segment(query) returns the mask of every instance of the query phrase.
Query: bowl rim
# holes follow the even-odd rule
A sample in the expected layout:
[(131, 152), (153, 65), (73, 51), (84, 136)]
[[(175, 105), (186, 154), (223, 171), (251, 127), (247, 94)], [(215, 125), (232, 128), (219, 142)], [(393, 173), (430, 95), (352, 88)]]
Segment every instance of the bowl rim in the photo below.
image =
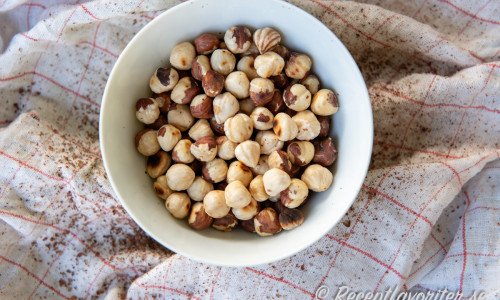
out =
[[(115, 76), (117, 67), (126, 56), (134, 41), (138, 39), (151, 27), (155, 26), (165, 14), (175, 13), (176, 11), (201, 0), (188, 0), (188, 1), (178, 4), (166, 10), (149, 22), (135, 34), (122, 51), (114, 64), (106, 83), (102, 98), (102, 102), (100, 107), (99, 126), (99, 144), (104, 167), (110, 184), (116, 196), (128, 214), (141, 229), (149, 236), (164, 247), (175, 253), (186, 257), (196, 261), (212, 265), (228, 267), (245, 267), (262, 265), (282, 260), (298, 253), (309, 247), (325, 236), (331, 229), (339, 223), (340, 219), (329, 227), (325, 227), (314, 241), (310, 244), (304, 245), (292, 252), (274, 256), (264, 257), (257, 262), (249, 263), (241, 263), (237, 261), (230, 262), (216, 261), (210, 260), (203, 257), (184, 252), (167, 241), (157, 239), (135, 214), (125, 202), (116, 184), (110, 171), (106, 157), (108, 156), (105, 144), (103, 140), (103, 133), (104, 113), (107, 100), (111, 88), (110, 84)], [(354, 66), (353, 70), (354, 76), (362, 82), (362, 86), (359, 87), (363, 96), (368, 115), (367, 125), (369, 134), (367, 142), (369, 148), (367, 156), (361, 158), (365, 167), (362, 173), (365, 174), (358, 182), (353, 183), (356, 187), (356, 193), (342, 213), (343, 217), (356, 200), (364, 182), (369, 169), (373, 148), (374, 129), (372, 108), (366, 83), (356, 62), (349, 51), (344, 44), (331, 29), (318, 19), (301, 8), (285, 1), (279, 0), (267, 0), (267, 1), (282, 5), (286, 8), (293, 9), (296, 13), (300, 14), (312, 23), (325, 29), (332, 35), (333, 39), (339, 41), (339, 47), (337, 50), (345, 53), (347, 58)]]

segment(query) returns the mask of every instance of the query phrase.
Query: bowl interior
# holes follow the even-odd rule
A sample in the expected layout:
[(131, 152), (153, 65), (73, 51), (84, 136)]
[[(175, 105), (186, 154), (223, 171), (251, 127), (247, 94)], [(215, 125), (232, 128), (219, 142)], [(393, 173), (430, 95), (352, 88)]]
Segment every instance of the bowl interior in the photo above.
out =
[[(231, 266), (247, 266), (275, 261), (291, 255), (307, 247), (320, 238), (338, 222), (354, 201), (366, 174), (371, 153), (373, 133), (371, 109), (367, 92), (363, 79), (353, 59), (339, 40), (320, 22), (300, 9), (281, 1), (256, 0), (248, 1), (220, 0), (196, 0), (179, 5), (160, 15), (137, 34), (120, 56), (110, 76), (105, 90), (101, 112), (100, 135), (103, 158), (108, 176), (116, 194), (130, 215), (149, 235), (166, 247), (190, 258), (213, 264)], [(339, 95), (340, 110), (333, 118), (332, 134), (338, 147), (339, 155), (336, 163), (333, 185), (328, 191), (314, 195), (304, 209), (306, 219), (303, 225), (291, 231), (264, 238), (239, 230), (229, 233), (225, 233), (210, 229), (200, 232), (190, 229), (185, 220), (179, 221), (170, 216), (154, 193), (151, 180), (145, 173), (145, 158), (138, 154), (133, 145), (133, 137), (143, 126), (135, 119), (134, 108), (136, 99), (149, 94), (148, 79), (157, 67), (168, 65), (168, 56), (174, 45), (181, 41), (192, 40), (202, 32), (221, 33), (234, 24), (242, 24), (255, 28), (270, 26), (278, 29), (283, 35), (282, 43), (292, 49), (309, 54), (313, 60), (313, 70), (320, 78), (323, 87), (334, 89)]]

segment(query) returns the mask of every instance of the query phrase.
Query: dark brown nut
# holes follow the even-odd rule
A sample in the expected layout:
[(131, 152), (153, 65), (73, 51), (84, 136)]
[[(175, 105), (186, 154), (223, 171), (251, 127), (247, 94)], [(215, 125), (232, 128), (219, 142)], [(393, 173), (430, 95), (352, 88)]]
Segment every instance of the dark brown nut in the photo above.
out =
[(201, 177), (197, 176), (190, 187), (186, 190), (190, 198), (195, 201), (203, 201), (204, 197), (211, 191), (214, 189), (213, 184), (209, 182)]
[(218, 150), (218, 156), (222, 159), (226, 160), (230, 160), (234, 158), (235, 156), (235, 149), (237, 145), (237, 144), (231, 141), (225, 136), (221, 136), (217, 138), (216, 137), (216, 141)]
[(255, 229), (254, 220), (253, 218), (249, 220), (241, 220), (239, 223), (240, 227), (244, 230), (251, 233), (255, 233)]
[(198, 139), (195, 143), (191, 145), (191, 152), (196, 159), (203, 162), (208, 162), (216, 158), (217, 152), (217, 145), (213, 136), (205, 136), (205, 137)]
[(229, 213), (230, 207), (226, 203), (225, 196), (225, 192), (220, 190), (212, 190), (206, 194), (203, 200), (204, 207), (207, 214), (213, 218), (221, 218), (225, 216)]
[(269, 236), (277, 233), (281, 231), (282, 229), (280, 224), (278, 215), (274, 209), (269, 207), (262, 210), (255, 216), (254, 221), (254, 225), (256, 233), (260, 236)]
[(307, 167), (301, 177), (301, 180), (306, 183), (309, 189), (315, 192), (322, 192), (328, 189), (332, 184), (333, 180), (333, 176), (331, 172), (326, 168), (318, 164), (312, 164)]
[(286, 64), (285, 68), (285, 72), (287, 76), (293, 79), (303, 79), (310, 70), (312, 65), (312, 61), (307, 55), (299, 53), (292, 52)]
[(202, 171), (202, 175), (204, 179), (211, 183), (218, 183), (226, 179), (226, 177), (228, 173), (228, 168), (227, 164), (224, 160), (215, 158), (217, 159), (215, 159), (209, 162), (203, 164)]
[(196, 51), (198, 54), (202, 54), (206, 55), (211, 53), (219, 47), (219, 39), (216, 34), (208, 33), (203, 33), (194, 40), (195, 48), (196, 46)]
[(235, 26), (228, 29), (225, 33), (224, 37), (224, 41), (227, 47), (232, 53), (239, 54), (246, 52), (250, 48), (252, 41), (252, 35), (250, 31), (247, 27), (241, 26)]
[(173, 109), (171, 109), (168, 113), (168, 120), (169, 124), (174, 126), (180, 130), (182, 132), (187, 130), (192, 126), (194, 122), (194, 118), (191, 114), (189, 106), (185, 105), (180, 105), (176, 104)]
[(213, 222), (212, 227), (220, 231), (229, 232), (233, 229), (238, 225), (238, 221), (235, 216), (231, 213), (230, 213), (225, 216), (221, 218), (215, 218)]
[(212, 54), (210, 60), (211, 66), (213, 70), (223, 75), (227, 75), (233, 71), (236, 65), (236, 59), (234, 55), (228, 50), (222, 49), (216, 49)]
[(180, 191), (188, 189), (191, 185), (195, 178), (195, 174), (193, 170), (188, 166), (184, 164), (174, 164), (168, 169), (166, 173), (167, 183), (170, 188), (174, 191)]
[(251, 169), (254, 175), (262, 175), (269, 170), (268, 160), (268, 156), (266, 155), (261, 155), (261, 157), (260, 157), (256, 167), (252, 168)]
[(188, 164), (193, 162), (195, 158), (191, 153), (190, 150), (192, 143), (189, 139), (181, 139), (175, 146), (172, 151), (172, 158), (175, 162), (180, 163)]
[(191, 115), (196, 118), (201, 119), (208, 119), (212, 117), (213, 115), (213, 99), (205, 94), (201, 94), (194, 97), (190, 104), (190, 107)]
[(308, 110), (299, 112), (291, 118), (296, 124), (298, 129), (298, 133), (296, 138), (300, 140), (312, 140), (316, 138), (320, 133), (321, 129), (321, 125), (317, 118), (315, 114)]
[(291, 163), (297, 166), (303, 166), (307, 165), (312, 161), (315, 154), (315, 149), (312, 143), (308, 141), (293, 141), (288, 145), (287, 150), (288, 158), (290, 159)]
[(330, 132), (331, 120), (331, 118), (330, 117), (322, 116), (317, 116), (317, 118), (320, 123), (320, 132), (318, 136), (319, 137), (328, 137)]
[(224, 87), (224, 82), (225, 80), (223, 75), (217, 72), (212, 70), (208, 70), (205, 75), (202, 79), (202, 86), (205, 93), (207, 95), (211, 97), (215, 97), (221, 93)]
[(266, 131), (259, 131), (257, 134), (255, 139), (257, 143), (261, 146), (261, 153), (267, 155), (268, 155), (277, 150), (279, 150), (283, 148), (284, 142), (279, 140), (278, 136), (273, 132), (273, 131), (270, 130)]
[(335, 146), (331, 137), (329, 137), (322, 140), (314, 142), (315, 152), (313, 160), (313, 163), (315, 163), (325, 167), (331, 166), (335, 162), (337, 155), (337, 151)]
[(183, 42), (178, 44), (173, 48), (171, 52), (169, 61), (172, 66), (179, 70), (187, 70), (191, 69), (192, 63), (196, 55), (195, 47), (191, 43), (187, 42)]
[(186, 193), (173, 192), (165, 201), (165, 206), (172, 216), (176, 218), (181, 219), (185, 218), (189, 213), (191, 207), (191, 203), (190, 199)]
[(191, 163), (187, 165), (196, 173), (194, 174), (200, 174), (202, 171), (203, 163), (197, 160), (195, 160)]
[(281, 73), (279, 75), (273, 76), (269, 78), (274, 84), (275, 88), (279, 89), (283, 89), (287, 87), (289, 84), (289, 79), (285, 74)]
[(242, 208), (250, 204), (252, 200), (251, 194), (247, 189), (243, 183), (237, 180), (229, 183), (224, 191), (225, 199), (227, 205), (232, 208)]
[(197, 202), (192, 205), (191, 211), (188, 218), (188, 224), (193, 228), (197, 230), (202, 230), (207, 228), (210, 227), (213, 221), (213, 218), (208, 215), (205, 211), (204, 206), (202, 202)]
[(136, 118), (141, 122), (145, 124), (151, 124), (155, 122), (158, 118), (160, 114), (160, 110), (157, 102), (152, 98), (140, 98), (136, 103)]
[(281, 226), (284, 230), (291, 230), (301, 225), (304, 221), (304, 216), (301, 210), (297, 209), (286, 209), (279, 214), (279, 222)]
[(263, 78), (267, 78), (281, 74), (285, 64), (284, 60), (281, 56), (274, 52), (270, 51), (256, 57), (254, 62), (254, 66), (258, 75)]
[(220, 124), (224, 123), (228, 118), (232, 117), (238, 113), (239, 109), (239, 103), (235, 96), (228, 92), (219, 95), (214, 98), (213, 104), (214, 116), (216, 121)]
[(268, 160), (268, 164), (270, 169), (275, 168), (282, 170), (289, 174), (291, 174), (292, 167), (292, 163), (291, 163), (287, 154), (285, 151), (277, 150), (278, 151), (274, 151), (269, 155)]
[(269, 199), (269, 195), (266, 193), (263, 181), (263, 177), (262, 175), (258, 175), (251, 181), (249, 187), (249, 191), (252, 196), (255, 200), (260, 202), (265, 201)]
[(289, 58), (290, 54), (290, 52), (288, 48), (280, 44), (279, 44), (275, 46), (269, 51), (272, 51), (276, 53), (281, 56), (284, 60), (287, 60)]
[(156, 130), (160, 129), (163, 126), (169, 123), (168, 122), (167, 118), (164, 115), (160, 114), (158, 118), (151, 124), (150, 124), (145, 127), (150, 128)]
[(211, 68), (210, 62), (208, 57), (204, 55), (198, 55), (193, 61), (192, 65), (191, 74), (196, 80), (201, 81), (206, 74)]
[(254, 42), (258, 49), (261, 54), (269, 51), (281, 42), (281, 37), (280, 33), (273, 29), (274, 28), (266, 27), (265, 28), (257, 29), (254, 33), (253, 38)]
[(322, 116), (329, 116), (334, 114), (338, 111), (339, 107), (338, 99), (334, 92), (328, 89), (321, 89), (315, 94), (312, 100), (311, 106), (311, 110), (316, 114)]
[(163, 114), (167, 114), (170, 109), (171, 103), (170, 93), (160, 93), (155, 99), (155, 100), (158, 104), (160, 111)]
[(167, 171), (171, 164), (171, 160), (170, 155), (166, 152), (160, 150), (155, 154), (151, 156), (148, 157), (146, 166), (146, 170), (149, 176), (153, 178), (156, 178), (160, 176), (165, 174), (166, 170)]
[(253, 123), (249, 116), (239, 113), (232, 117), (227, 119), (224, 124), (224, 131), (229, 140), (234, 141), (232, 142), (239, 143), (248, 140), (251, 136), (253, 132)]
[(306, 87), (312, 95), (316, 94), (318, 91), (320, 86), (320, 82), (318, 77), (316, 75), (310, 74), (309, 74), (300, 81), (300, 83)]
[(236, 146), (235, 151), (235, 157), (241, 162), (247, 166), (251, 168), (256, 167), (260, 157), (260, 144), (254, 141), (248, 140), (243, 142), (242, 142)]
[(311, 94), (306, 87), (301, 84), (293, 84), (286, 88), (284, 92), (283, 97), (285, 103), (287, 107), (295, 111), (303, 111), (307, 109), (311, 103)]
[(226, 78), (225, 83), (225, 89), (239, 99), (247, 98), (249, 95), (249, 87), (250, 83), (248, 78), (244, 72), (240, 71), (234, 71), (229, 74)]
[(254, 102), (256, 106), (264, 106), (272, 100), (274, 93), (274, 85), (272, 81), (268, 79), (262, 78), (254, 78), (250, 83), (249, 93), (250, 91), (250, 97)]
[(164, 200), (166, 200), (170, 195), (173, 191), (168, 187), (167, 180), (165, 175), (162, 175), (157, 178), (153, 185), (155, 191), (157, 196)]
[(224, 129), (224, 123), (220, 124), (216, 121), (215, 117), (212, 117), (210, 120), (210, 125), (212, 129), (216, 134), (223, 135), (225, 134)]
[(272, 113), (267, 108), (263, 107), (256, 107), (250, 115), (251, 120), (252, 118), (254, 128), (258, 130), (267, 130), (272, 129), (273, 125), (273, 121), (274, 117)]
[(181, 132), (175, 127), (169, 124), (163, 126), (158, 130), (157, 135), (157, 139), (160, 146), (164, 151), (171, 151), (179, 141), (181, 138)]
[(270, 196), (277, 196), (290, 185), (291, 181), (289, 174), (282, 170), (277, 168), (272, 168), (263, 175), (263, 180), (266, 193)]
[(275, 115), (281, 112), (283, 112), (286, 106), (283, 99), (282, 94), (278, 89), (275, 89), (275, 90), (271, 99), (265, 106), (267, 108)]
[(184, 77), (179, 80), (177, 84), (172, 91), (170, 96), (172, 101), (178, 104), (187, 104), (191, 102), (193, 98), (201, 92), (201, 90), (197, 82), (193, 78), (189, 77)]
[(273, 131), (278, 137), (282, 141), (289, 141), (295, 139), (298, 133), (298, 128), (296, 124), (288, 114), (284, 113), (278, 113), (275, 117), (273, 121)]
[(226, 186), (227, 188), (228, 183), (226, 181), (222, 181), (222, 182), (217, 183), (214, 185), (214, 189), (219, 190), (225, 190)]
[(189, 137), (196, 141), (204, 137), (209, 136), (214, 136), (214, 134), (207, 120), (203, 119), (200, 119), (191, 127), (188, 133)]
[(228, 49), (226, 43), (222, 40), (221, 40), (218, 48), (221, 49), (229, 50)]
[(280, 195), (280, 200), (282, 204), (288, 208), (296, 208), (300, 206), (306, 199), (308, 195), (309, 191), (308, 187), (303, 181), (299, 179), (293, 178), (289, 186), (286, 190), (282, 191)]
[(150, 129), (144, 129), (136, 134), (134, 141), (135, 141), (135, 145), (139, 153), (145, 156), (150, 156), (156, 154), (160, 149), (160, 145), (157, 138), (157, 131)]
[(259, 206), (258, 202), (254, 199), (252, 198), (250, 203), (246, 206), (241, 208), (232, 208), (231, 211), (237, 219), (242, 220), (248, 220), (253, 218), (259, 211)]
[(159, 94), (165, 92), (171, 91), (177, 83), (179, 79), (178, 72), (173, 68), (158, 68), (155, 72), (150, 79), (149, 85), (151, 90), (155, 93)]
[(249, 186), (250, 183), (253, 178), (253, 175), (251, 170), (246, 166), (242, 163), (238, 161), (233, 161), (230, 165), (227, 171), (227, 176), (226, 180), (229, 184), (230, 183), (234, 181), (240, 181), (245, 187)]
[(243, 56), (238, 62), (236, 68), (239, 72), (240, 71), (244, 72), (249, 80), (253, 80), (255, 78), (259, 77), (254, 66), (254, 62), (255, 58), (251, 56)]
[(252, 99), (251, 98), (247, 98), (239, 101), (240, 110), (239, 110), (240, 112), (245, 114), (250, 115), (255, 108), (256, 107)]

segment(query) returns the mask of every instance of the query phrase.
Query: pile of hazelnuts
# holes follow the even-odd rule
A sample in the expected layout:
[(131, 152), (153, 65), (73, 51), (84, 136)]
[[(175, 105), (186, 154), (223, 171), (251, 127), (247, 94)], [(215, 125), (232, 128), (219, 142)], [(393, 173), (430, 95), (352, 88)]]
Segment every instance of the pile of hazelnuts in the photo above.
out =
[(311, 71), (312, 60), (308, 55), (291, 51), (281, 44), (281, 34), (273, 28), (261, 28), (252, 33), (246, 26), (234, 26), (226, 31), (222, 40), (216, 34), (203, 33), (192, 42), (183, 42), (175, 46), (170, 54), (170, 67), (159, 67), (149, 79), (153, 97), (139, 99), (136, 104), (136, 117), (146, 128), (135, 135), (135, 145), (138, 151), (147, 158), (146, 173), (155, 180), (154, 189), (172, 216), (179, 219), (188, 218), (189, 225), (197, 231), (211, 227), (223, 231), (230, 231), (239, 224), (245, 230), (266, 236), (297, 227), (304, 222), (304, 214), (297, 208), (306, 202), (310, 192), (323, 192), (331, 186), (334, 177), (328, 168), (335, 162), (337, 151), (329, 134), (332, 115), (336, 113), (339, 107), (336, 94), (331, 89), (320, 89), (320, 81)]

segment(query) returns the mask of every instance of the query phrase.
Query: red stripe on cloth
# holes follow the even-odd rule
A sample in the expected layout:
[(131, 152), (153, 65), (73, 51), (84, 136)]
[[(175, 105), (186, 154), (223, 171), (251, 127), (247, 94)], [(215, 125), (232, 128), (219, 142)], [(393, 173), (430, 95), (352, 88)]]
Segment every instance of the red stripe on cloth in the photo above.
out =
[(33, 3), (29, 2), (31, 3), (24, 3), (20, 5), (22, 6), (37, 7), (44, 9), (48, 8), (42, 4), (38, 3)]
[(460, 12), (476, 20), (485, 22), (497, 25), (500, 25), (500, 21), (492, 20), (487, 19), (479, 17), (467, 11), (448, 0), (437, 0), (440, 2), (445, 3)]
[(475, 207), (469, 210), (468, 213), (470, 213), (476, 210), (484, 209), (487, 210), (493, 210), (495, 211), (500, 210), (500, 208), (491, 207), (481, 206), (477, 206), (479, 207)]
[(93, 46), (99, 50), (112, 56), (115, 58), (119, 57), (117, 56), (119, 55), (115, 54), (109, 50), (103, 47), (97, 45), (93, 45), (91, 42), (85, 41), (81, 41), (83, 42), (79, 42), (79, 44), (84, 44)]
[(245, 268), (245, 269), (252, 272), (274, 280), (281, 283), (285, 284), (291, 287), (296, 290), (300, 291), (305, 294), (310, 296), (314, 298), (315, 294), (308, 291), (299, 286), (284, 279), (266, 273), (262, 271), (258, 270), (248, 267)]
[[(458, 32), (457, 36), (461, 36), (463, 33), (470, 25), (474, 19), (475, 18), (471, 18), (462, 29)], [(493, 0), (488, 0), (487, 2), (478, 9), (474, 15), (474, 17), (478, 17), (476, 16)]]
[(213, 292), (220, 275), (222, 268), (220, 268), (215, 275), (214, 277), (213, 275), (213, 281), (211, 285), (211, 287), (209, 293), (209, 299), (212, 300), (213, 298)]
[(0, 155), (1, 155), (16, 162), (21, 165), (38, 173), (48, 178), (58, 181), (66, 182), (66, 180), (64, 178), (56, 177), (45, 172), (30, 165), (29, 165), (23, 161), (4, 152), (0, 150)]
[(97, 17), (91, 12), (90, 11), (87, 7), (82, 4), (79, 4), (80, 7), (90, 16), (96, 20), (104, 20), (102, 19)]
[[(481, 253), (467, 252), (467, 256), (471, 256), (488, 257), (499, 257), (500, 255), (498, 254)], [(447, 255), (447, 257), (459, 257), (465, 255), (462, 253), (457, 254)]]
[(398, 145), (390, 143), (383, 142), (379, 140), (374, 140), (374, 143), (378, 145), (407, 151), (420, 153), (429, 154), (439, 157), (443, 157), (453, 159), (460, 159), (464, 158), (463, 156), (459, 156), (447, 155), (447, 154), (429, 150), (424, 150), (413, 148), (407, 147), (403, 147), (400, 145)]
[(147, 290), (151, 288), (152, 289), (157, 289), (169, 291), (181, 295), (188, 297), (190, 299), (195, 299), (200, 300), (200, 298), (194, 296), (193, 294), (189, 293), (173, 288), (165, 286), (155, 285), (151, 285), (135, 284), (138, 285), (138, 286)]

